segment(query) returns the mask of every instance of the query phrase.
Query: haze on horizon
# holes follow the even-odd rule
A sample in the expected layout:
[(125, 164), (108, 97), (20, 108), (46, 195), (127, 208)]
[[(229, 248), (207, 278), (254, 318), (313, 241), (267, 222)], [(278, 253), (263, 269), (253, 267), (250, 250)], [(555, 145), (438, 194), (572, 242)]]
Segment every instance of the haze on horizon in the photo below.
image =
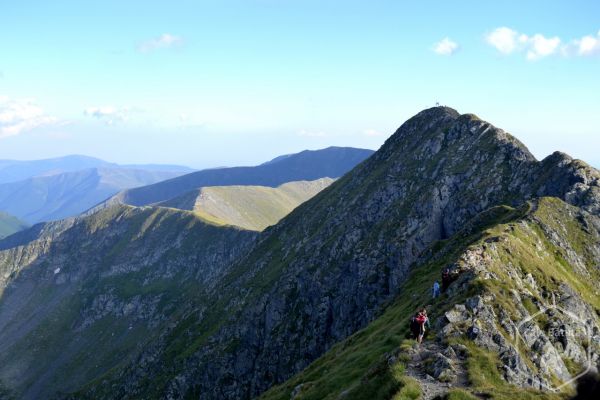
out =
[(600, 3), (543, 1), (478, 4), (471, 2), (409, 4), (404, 2), (316, 1), (226, 1), (120, 2), (111, 0), (91, 5), (73, 1), (5, 3), (0, 18), (0, 100), (0, 159), (38, 159), (79, 153), (119, 163), (169, 163), (201, 168), (229, 165), (253, 165), (283, 154), (335, 145), (376, 149), (410, 116), (439, 102), (465, 113), (473, 113), (520, 138), (539, 159), (557, 149), (600, 167), (599, 65), (600, 61)]

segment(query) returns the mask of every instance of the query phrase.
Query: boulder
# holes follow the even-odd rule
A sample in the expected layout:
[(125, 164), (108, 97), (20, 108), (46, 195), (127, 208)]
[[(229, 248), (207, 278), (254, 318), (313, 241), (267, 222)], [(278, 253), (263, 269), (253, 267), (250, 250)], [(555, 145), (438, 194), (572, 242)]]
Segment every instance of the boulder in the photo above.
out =
[(441, 353), (434, 353), (428, 361), (427, 372), (433, 376), (433, 377), (442, 382), (454, 382), (457, 376), (456, 371), (452, 363), (451, 359), (447, 357)]
[(463, 322), (469, 319), (469, 315), (464, 304), (456, 304), (454, 308), (448, 311), (444, 314), (447, 321), (451, 323), (458, 323)]

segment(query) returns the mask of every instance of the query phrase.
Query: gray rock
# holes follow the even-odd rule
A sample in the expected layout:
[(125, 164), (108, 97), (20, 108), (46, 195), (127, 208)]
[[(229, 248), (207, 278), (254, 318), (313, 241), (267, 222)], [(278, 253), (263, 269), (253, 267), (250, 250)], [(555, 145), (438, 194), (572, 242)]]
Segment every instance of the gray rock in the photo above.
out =
[(428, 373), (438, 380), (442, 382), (452, 382), (456, 380), (456, 371), (452, 363), (451, 359), (445, 356), (441, 353), (434, 353), (428, 361), (428, 365), (427, 369)]
[(454, 308), (449, 311), (447, 311), (444, 315), (447, 321), (454, 324), (466, 321), (470, 318), (468, 313), (466, 310), (465, 306), (461, 304), (456, 304)]
[(293, 391), (292, 391), (290, 396), (290, 400), (293, 400), (297, 398), (300, 394), (305, 384), (303, 383), (300, 384), (294, 387)]
[(478, 313), (477, 312), (481, 307), (483, 307), (484, 302), (482, 297), (480, 296), (473, 296), (475, 297), (471, 297), (466, 300), (465, 304), (468, 309), (474, 313)]

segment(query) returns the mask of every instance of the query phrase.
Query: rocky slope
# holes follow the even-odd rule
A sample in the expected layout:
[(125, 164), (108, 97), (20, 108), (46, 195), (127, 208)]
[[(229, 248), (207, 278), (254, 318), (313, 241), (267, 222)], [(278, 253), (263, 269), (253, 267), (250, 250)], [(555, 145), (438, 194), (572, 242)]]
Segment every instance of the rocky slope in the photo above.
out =
[(313, 181), (307, 181), (289, 182), (274, 188), (262, 186), (223, 186), (205, 187), (190, 192), (171, 200), (156, 204), (160, 206), (193, 211), (194, 213), (207, 220), (219, 225), (231, 225), (250, 230), (261, 231), (268, 227), (275, 224), (299, 205), (311, 198), (335, 181), (330, 178), (323, 178)]
[(91, 216), (36, 226), (3, 242), (0, 258), (0, 386), (18, 398), (47, 398), (56, 393), (74, 391), (112, 369), (126, 363), (160, 332), (182, 318), (181, 312), (189, 302), (193, 302), (204, 282), (213, 280), (254, 241), (255, 233), (232, 228), (216, 227), (187, 212), (166, 209), (119, 206), (104, 210)]
[[(594, 349), (580, 339), (560, 345), (547, 336), (553, 326), (572, 326), (562, 314), (548, 315), (548, 323), (522, 330), (528, 346), (518, 347), (509, 342), (520, 320), (541, 310), (552, 298), (592, 320), (597, 313), (598, 219), (600, 212), (600, 173), (560, 152), (538, 162), (517, 139), (472, 115), (461, 115), (451, 108), (439, 107), (421, 112), (403, 124), (378, 152), (260, 235), (197, 223), (202, 228), (183, 230), (196, 220), (191, 214), (156, 208), (108, 208), (92, 215), (51, 228), (43, 226), (0, 242), (6, 289), (0, 302), (0, 386), (29, 398), (68, 392), (68, 398), (179, 398), (232, 399), (253, 398), (280, 383), (293, 379), (264, 395), (279, 398), (388, 398), (418, 392), (421, 382), (415, 379), (426, 373), (450, 382), (468, 373), (468, 389), (477, 394), (507, 395), (522, 387), (522, 396), (546, 396), (529, 390), (564, 380), (579, 367), (582, 348)], [(429, 299), (428, 289), (443, 265), (462, 272), (447, 294), (434, 305), (436, 344), (429, 347), (425, 366), (406, 377), (412, 356), (409, 343), (402, 342), (408, 316)], [(49, 290), (65, 266), (69, 272), (67, 282), (88, 282), (68, 290)], [(77, 345), (100, 342), (103, 356), (98, 364)], [(196, 231), (199, 236), (186, 242), (177, 237)], [(125, 340), (113, 346), (112, 333)], [(155, 223), (174, 219), (183, 223)], [(96, 229), (107, 224), (116, 229)], [(83, 259), (86, 267), (74, 264)], [(34, 329), (43, 320), (43, 329)]]
[[(593, 215), (598, 215), (600, 201), (599, 172), (558, 152), (539, 163), (517, 139), (472, 115), (461, 115), (449, 108), (435, 108), (424, 111), (406, 122), (377, 153), (311, 200), (299, 207), (276, 226), (265, 231), (251, 252), (235, 264), (224, 277), (206, 289), (206, 302), (196, 306), (206, 312), (193, 314), (166, 333), (132, 363), (81, 393), (93, 397), (108, 397), (116, 395), (181, 397), (201, 394), (203, 398), (251, 398), (304, 368), (334, 345), (367, 325), (396, 297), (414, 268), (428, 261), (424, 256), (434, 243), (450, 238), (478, 214), (497, 205), (520, 206), (529, 200), (545, 196), (555, 196)], [(184, 355), (174, 356), (174, 352), (183, 349)]]
[[(348, 398), (396, 399), (408, 393), (430, 399), (437, 395), (455, 394), (457, 398), (534, 399), (556, 399), (565, 398), (553, 390), (589, 369), (598, 369), (600, 362), (599, 316), (600, 312), (600, 218), (555, 198), (543, 198), (534, 200), (517, 210), (506, 207), (497, 207), (480, 214), (449, 240), (439, 243), (423, 254), (423, 259), (400, 289), (400, 294), (381, 316), (360, 331), (338, 344), (300, 374), (264, 394), (263, 399), (323, 399)], [(408, 340), (408, 323), (415, 310), (428, 305), (433, 327), (421, 349), (415, 348), (414, 341)], [(431, 284), (440, 278), (440, 270), (446, 266), (457, 272), (457, 278), (440, 298), (431, 299)], [(565, 385), (563, 391), (570, 394), (573, 386)]]

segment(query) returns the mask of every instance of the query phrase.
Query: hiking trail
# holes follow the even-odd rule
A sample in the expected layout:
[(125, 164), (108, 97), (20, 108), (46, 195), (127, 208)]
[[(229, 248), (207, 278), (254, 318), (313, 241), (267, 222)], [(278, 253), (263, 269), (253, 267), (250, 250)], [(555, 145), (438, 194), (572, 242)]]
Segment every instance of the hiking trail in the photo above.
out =
[[(465, 365), (465, 357), (457, 354), (451, 347), (444, 348), (438, 343), (434, 341), (425, 341), (418, 347), (413, 347), (409, 355), (411, 358), (406, 365), (406, 375), (418, 381), (421, 388), (423, 400), (432, 400), (437, 398), (441, 398), (445, 395), (453, 388), (469, 388), (468, 375)], [(445, 371), (451, 371), (455, 378), (448, 382), (444, 382), (434, 377), (436, 364), (441, 377)]]

